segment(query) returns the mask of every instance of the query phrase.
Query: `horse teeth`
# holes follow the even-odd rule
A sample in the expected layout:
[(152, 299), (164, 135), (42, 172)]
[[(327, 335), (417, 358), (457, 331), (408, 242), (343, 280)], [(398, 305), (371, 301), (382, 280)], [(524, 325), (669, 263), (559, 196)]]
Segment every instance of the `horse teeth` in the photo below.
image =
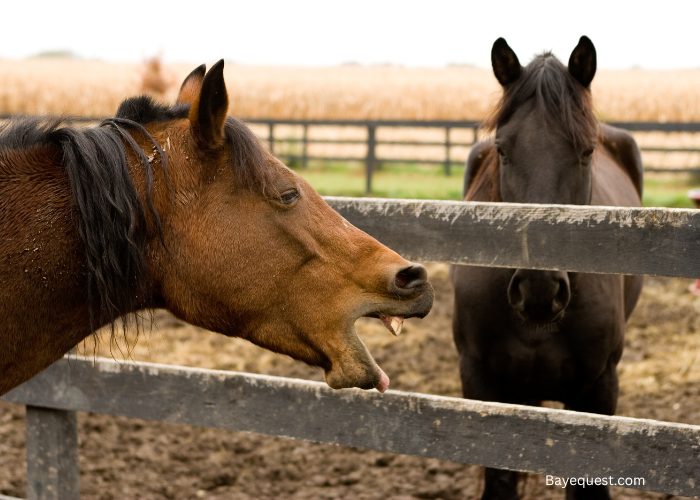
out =
[(395, 336), (399, 336), (401, 332), (402, 326), (403, 321), (397, 318), (393, 318), (391, 321), (392, 332)]

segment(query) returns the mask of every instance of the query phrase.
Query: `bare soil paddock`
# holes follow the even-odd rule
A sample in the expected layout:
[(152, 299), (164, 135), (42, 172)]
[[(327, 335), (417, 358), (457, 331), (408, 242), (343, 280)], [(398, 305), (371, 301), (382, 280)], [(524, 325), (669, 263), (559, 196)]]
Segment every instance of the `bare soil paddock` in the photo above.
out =
[[(483, 483), (479, 467), (447, 462), (247, 434), (80, 413), (81, 490), (83, 499), (315, 499), (450, 500), (479, 498)], [(619, 415), (700, 424), (700, 298), (687, 292), (689, 280), (648, 278), (642, 298), (629, 326), (625, 354), (620, 366), (621, 384)], [(456, 353), (451, 338), (452, 291), (446, 265), (428, 266), (436, 292), (435, 308), (425, 320), (408, 320), (399, 339), (392, 337), (377, 320), (358, 320), (358, 330), (375, 357), (392, 379), (391, 389), (455, 396), (460, 394)], [(240, 341), (228, 339), (185, 324), (162, 312), (157, 312), (155, 329), (149, 334), (142, 334), (133, 350), (127, 354), (123, 340), (119, 345), (83, 345), (82, 352), (131, 359), (322, 380), (322, 372)], [(0, 403), (0, 494), (25, 498), (24, 407), (9, 403)], [(544, 477), (530, 476), (521, 484), (524, 499), (564, 499), (563, 490), (545, 484)], [(613, 492), (616, 499), (661, 499), (669, 496), (619, 488)], [(130, 335), (130, 346), (136, 340)]]

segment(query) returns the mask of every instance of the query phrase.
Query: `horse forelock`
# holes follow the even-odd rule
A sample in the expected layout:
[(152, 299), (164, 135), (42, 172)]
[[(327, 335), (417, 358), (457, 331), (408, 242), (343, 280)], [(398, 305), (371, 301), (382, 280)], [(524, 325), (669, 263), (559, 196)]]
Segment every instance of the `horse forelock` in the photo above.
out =
[(247, 125), (239, 119), (229, 116), (225, 123), (224, 134), (235, 177), (239, 186), (260, 193), (264, 196), (273, 196), (277, 194), (273, 187), (274, 171), (271, 167), (272, 163), (270, 154), (263, 146)]
[(582, 86), (559, 60), (548, 51), (538, 56), (524, 68), (520, 78), (504, 88), (501, 99), (482, 124), (482, 128), (489, 132), (494, 132), (498, 126), (506, 123), (520, 106), (534, 97), (538, 107), (544, 114), (546, 123), (554, 125), (551, 130), (564, 135), (577, 148), (584, 148), (596, 143), (599, 131), (599, 124), (594, 115), (590, 90)]
[[(496, 152), (495, 146), (492, 145), (486, 152), (486, 157), (480, 166), (473, 179), (465, 196), (466, 201), (480, 201), (501, 202), (502, 200), (500, 193), (499, 165), (498, 156)], [(486, 200), (479, 199), (486, 198)]]

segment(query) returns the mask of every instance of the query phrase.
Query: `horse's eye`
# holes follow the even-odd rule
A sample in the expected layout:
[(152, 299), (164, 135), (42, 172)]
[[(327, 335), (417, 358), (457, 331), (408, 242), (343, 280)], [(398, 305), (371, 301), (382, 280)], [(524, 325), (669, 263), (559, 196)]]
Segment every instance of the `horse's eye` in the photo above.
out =
[(505, 153), (501, 147), (497, 146), (496, 147), (496, 151), (499, 156), (499, 157), (502, 162), (507, 161), (507, 157)]
[(581, 154), (581, 158), (585, 160), (589, 159), (591, 158), (593, 154), (595, 149), (594, 147), (590, 147), (582, 152)]
[(296, 189), (291, 189), (284, 192), (280, 194), (281, 201), (285, 204), (290, 204), (299, 198), (300, 194), (298, 190)]

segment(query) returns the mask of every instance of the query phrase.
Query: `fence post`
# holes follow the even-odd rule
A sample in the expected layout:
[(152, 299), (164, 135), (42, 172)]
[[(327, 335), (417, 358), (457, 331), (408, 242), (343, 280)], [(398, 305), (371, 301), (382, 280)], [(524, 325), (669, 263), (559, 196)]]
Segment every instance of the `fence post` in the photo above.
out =
[(307, 151), (308, 141), (308, 124), (304, 124), (303, 129), (303, 140), (302, 163), (302, 168), (307, 168), (308, 164), (308, 155)]
[(376, 124), (367, 124), (367, 145), (366, 168), (366, 194), (371, 194), (371, 189), (372, 175), (375, 167), (376, 157)]
[(451, 146), (450, 141), (450, 137), (451, 127), (447, 126), (445, 128), (445, 155), (446, 153), (445, 159), (445, 163), (444, 167), (446, 176), (449, 177), (451, 173), (451, 167), (450, 150)]
[(26, 411), (27, 486), (28, 500), (79, 500), (79, 475), (77, 413), (73, 411), (67, 411), (27, 406)]
[(269, 146), (269, 150), (271, 154), (274, 154), (274, 122), (270, 122), (268, 123), (269, 129), (268, 140)]

